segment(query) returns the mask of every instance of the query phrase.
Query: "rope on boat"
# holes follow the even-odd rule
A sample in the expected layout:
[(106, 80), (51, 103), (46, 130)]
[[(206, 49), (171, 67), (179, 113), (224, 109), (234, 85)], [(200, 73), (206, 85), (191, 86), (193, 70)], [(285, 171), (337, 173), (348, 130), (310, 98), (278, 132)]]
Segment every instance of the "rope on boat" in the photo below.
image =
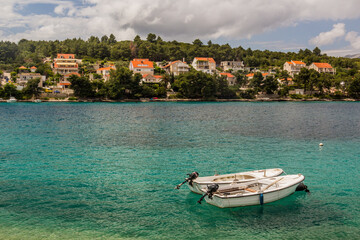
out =
[(262, 191), (265, 191), (266, 190), (275, 184), (285, 178), (283, 177), (277, 180), (265, 187)]

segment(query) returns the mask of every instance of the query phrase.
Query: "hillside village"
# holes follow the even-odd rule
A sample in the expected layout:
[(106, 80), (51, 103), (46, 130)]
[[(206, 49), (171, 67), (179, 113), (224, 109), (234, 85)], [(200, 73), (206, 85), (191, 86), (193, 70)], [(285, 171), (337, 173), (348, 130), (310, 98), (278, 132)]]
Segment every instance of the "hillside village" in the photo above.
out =
[[(9, 69), (9, 65), (4, 65), (7, 69), (0, 70), (0, 97), (5, 99), (11, 96), (16, 96), (20, 99), (31, 99), (35, 98), (50, 99), (96, 99), (100, 100), (111, 99), (115, 100), (124, 99), (177, 99), (181, 98), (194, 99), (281, 99), (326, 98), (340, 99), (349, 97), (357, 98), (360, 93), (358, 66), (356, 61), (352, 68), (342, 68), (338, 66), (339, 71), (328, 62), (321, 58), (320, 50), (316, 47), (310, 56), (317, 55), (318, 62), (311, 62), (307, 59), (308, 65), (301, 59), (288, 59), (282, 64), (278, 62), (276, 66), (264, 66), (257, 64), (253, 66), (239, 58), (235, 60), (222, 56), (220, 60), (214, 57), (198, 55), (188, 61), (184, 58), (171, 60), (167, 59), (135, 58), (124, 61), (120, 61), (105, 59), (90, 59), (85, 56), (82, 60), (74, 53), (56, 53), (54, 57), (46, 56), (42, 58), (33, 66), (34, 61), (24, 61), (23, 65), (14, 67)], [(201, 44), (194, 40), (193, 45)], [(140, 40), (135, 38), (134, 42)]]

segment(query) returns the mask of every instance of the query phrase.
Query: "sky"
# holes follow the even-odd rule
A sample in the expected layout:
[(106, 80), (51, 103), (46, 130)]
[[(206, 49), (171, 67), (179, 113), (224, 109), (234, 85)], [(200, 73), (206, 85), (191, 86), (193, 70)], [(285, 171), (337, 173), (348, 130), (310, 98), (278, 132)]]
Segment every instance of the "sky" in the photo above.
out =
[(188, 42), (198, 39), (202, 40), (205, 44), (210, 40), (214, 43), (224, 44), (228, 43), (233, 47), (241, 46), (245, 48), (276, 51), (295, 51), (307, 48), (311, 50), (317, 46), (325, 53), (332, 56), (341, 56), (360, 53), (360, 0), (217, 0), (0, 0), (1, 11), (0, 18), (0, 41), (10, 41), (17, 42), (23, 38), (31, 40), (63, 40), (67, 38), (81, 38), (86, 40), (91, 36), (115, 35), (117, 40), (132, 40), (137, 35), (145, 39), (148, 33), (153, 33), (168, 41), (174, 40)]

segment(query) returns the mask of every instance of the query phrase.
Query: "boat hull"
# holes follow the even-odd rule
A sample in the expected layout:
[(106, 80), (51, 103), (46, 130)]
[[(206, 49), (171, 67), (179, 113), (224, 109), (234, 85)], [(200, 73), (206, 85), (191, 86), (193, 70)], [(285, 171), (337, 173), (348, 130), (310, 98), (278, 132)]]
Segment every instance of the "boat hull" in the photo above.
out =
[[(284, 187), (281, 189), (274, 189), (270, 191), (260, 192), (238, 196), (231, 195), (227, 197), (225, 196), (220, 196), (216, 194), (213, 195), (212, 199), (206, 196), (205, 201), (210, 204), (221, 208), (225, 208), (240, 207), (245, 206), (258, 205), (273, 202), (286, 197), (292, 194), (296, 191), (297, 186), (304, 180), (304, 176), (300, 175), (298, 176), (300, 177), (288, 186)], [(262, 194), (262, 198), (260, 195)]]
[[(192, 185), (188, 184), (189, 189), (193, 192), (197, 194), (203, 194), (202, 189), (207, 188), (207, 186), (211, 185), (215, 183), (219, 185), (219, 190), (226, 188), (230, 186), (235, 183), (244, 183), (256, 180), (257, 179), (267, 178), (279, 176), (283, 173), (283, 169), (268, 169), (264, 170), (257, 170), (253, 171), (222, 175), (206, 177), (199, 177), (192, 182)], [(237, 181), (234, 181), (236, 176)]]

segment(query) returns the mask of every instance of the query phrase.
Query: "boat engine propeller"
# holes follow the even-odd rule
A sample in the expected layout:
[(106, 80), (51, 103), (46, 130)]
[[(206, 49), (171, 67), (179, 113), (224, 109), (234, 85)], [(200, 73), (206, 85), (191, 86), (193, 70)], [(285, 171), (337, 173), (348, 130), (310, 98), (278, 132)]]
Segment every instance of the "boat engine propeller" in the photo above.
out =
[(185, 179), (185, 181), (179, 184), (175, 187), (175, 189), (179, 189), (184, 183), (188, 182), (191, 187), (193, 183), (193, 179), (194, 180), (200, 175), (196, 172), (192, 172), (191, 174), (187, 174), (189, 177)]
[(208, 185), (208, 190), (198, 201), (199, 204), (201, 204), (201, 202), (207, 195), (211, 200), (213, 195), (219, 188), (219, 185), (217, 184), (213, 184), (209, 186)]
[(296, 191), (304, 191), (308, 193), (310, 193), (310, 191), (309, 191), (307, 186), (302, 182), (297, 186)]

